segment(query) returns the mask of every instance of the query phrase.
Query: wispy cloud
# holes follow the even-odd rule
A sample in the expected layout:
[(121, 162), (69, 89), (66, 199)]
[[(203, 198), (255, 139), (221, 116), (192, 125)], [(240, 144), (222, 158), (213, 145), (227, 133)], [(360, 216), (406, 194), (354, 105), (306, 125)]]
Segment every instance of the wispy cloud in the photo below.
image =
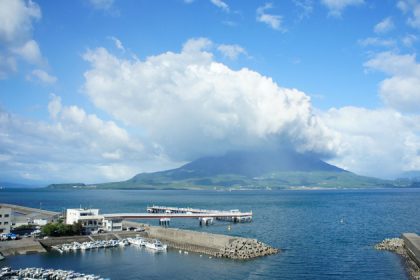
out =
[(301, 20), (305, 18), (308, 18), (312, 13), (314, 8), (314, 4), (313, 0), (293, 0), (293, 2), (297, 8), (299, 8), (300, 11), (299, 15), (299, 19)]
[(369, 37), (358, 41), (359, 44), (364, 47), (370, 46), (383, 47), (393, 47), (397, 45), (397, 43), (395, 40), (389, 39), (384, 39), (376, 37)]
[(330, 15), (334, 17), (341, 17), (343, 10), (349, 6), (353, 6), (360, 5), (364, 3), (364, 0), (321, 0), (321, 3), (328, 8), (329, 12), (329, 16)]
[(258, 22), (260, 22), (264, 23), (268, 25), (273, 29), (285, 32), (287, 30), (282, 26), (283, 22), (282, 24), (283, 17), (279, 15), (271, 14), (267, 13), (266, 11), (273, 8), (273, 4), (271, 3), (266, 3), (266, 4), (256, 9), (257, 16), (256, 18)]
[(32, 71), (31, 74), (27, 75), (27, 79), (30, 80), (36, 79), (37, 80), (45, 84), (52, 84), (56, 83), (57, 79), (56, 77), (49, 74), (45, 71), (41, 69), (36, 69)]
[(406, 21), (408, 25), (414, 28), (420, 28), (420, 1), (416, 0), (402, 0), (398, 1), (397, 6), (404, 14), (408, 15), (407, 19)]
[(92, 8), (96, 9), (94, 10), (102, 11), (112, 16), (118, 16), (120, 15), (120, 11), (115, 7), (114, 2), (116, 1), (112, 0), (88, 0), (88, 2)]
[(117, 38), (113, 36), (109, 36), (108, 38), (114, 42), (116, 48), (124, 52), (126, 51), (126, 50), (121, 41), (122, 40), (120, 40)]
[(210, 0), (212, 4), (223, 10), (223, 11), (228, 12), (230, 11), (229, 7), (224, 1), (220, 0)]
[(380, 22), (374, 26), (374, 31), (375, 33), (379, 33), (381, 34), (386, 33), (394, 29), (395, 27), (394, 23), (391, 17), (387, 17)]
[(246, 50), (242, 47), (238, 45), (232, 45), (222, 44), (217, 47), (217, 50), (221, 52), (223, 56), (228, 58), (232, 60), (234, 60), (238, 58), (238, 56), (242, 54), (245, 55), (247, 54)]

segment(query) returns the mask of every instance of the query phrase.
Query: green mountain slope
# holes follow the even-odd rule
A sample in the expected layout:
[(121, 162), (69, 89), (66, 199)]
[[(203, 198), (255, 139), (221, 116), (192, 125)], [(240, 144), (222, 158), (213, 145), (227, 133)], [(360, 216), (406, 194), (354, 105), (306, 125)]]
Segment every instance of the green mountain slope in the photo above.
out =
[(305, 155), (288, 151), (268, 151), (264, 152), (258, 151), (242, 152), (230, 152), (225, 155), (217, 157), (204, 157), (175, 169), (151, 173), (141, 173), (126, 181), (101, 184), (97, 184), (96, 188), (141, 189), (254, 189), (269, 188), (273, 189), (294, 188), (356, 188), (393, 186), (392, 182), (369, 177), (359, 176), (329, 164), (312, 155)]

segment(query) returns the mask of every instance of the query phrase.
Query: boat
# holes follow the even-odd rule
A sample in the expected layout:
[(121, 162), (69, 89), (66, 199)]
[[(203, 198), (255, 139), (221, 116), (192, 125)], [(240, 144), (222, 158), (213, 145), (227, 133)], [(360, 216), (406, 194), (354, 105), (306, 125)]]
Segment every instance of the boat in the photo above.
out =
[(119, 241), (119, 246), (123, 247), (129, 245), (129, 242), (125, 239)]
[(145, 246), (146, 241), (145, 243), (144, 239), (136, 237), (137, 238), (128, 238), (128, 242), (133, 245), (140, 246)]
[(147, 242), (145, 243), (145, 247), (151, 249), (158, 251), (165, 251), (167, 250), (167, 246), (166, 244), (162, 244), (159, 240), (155, 240), (152, 242)]

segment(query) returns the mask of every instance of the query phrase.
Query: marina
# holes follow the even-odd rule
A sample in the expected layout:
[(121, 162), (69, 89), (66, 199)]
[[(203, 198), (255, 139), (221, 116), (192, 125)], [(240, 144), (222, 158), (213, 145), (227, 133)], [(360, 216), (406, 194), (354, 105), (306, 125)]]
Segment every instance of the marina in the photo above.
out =
[(54, 245), (50, 248), (58, 252), (63, 253), (73, 251), (81, 251), (99, 249), (103, 248), (124, 247), (130, 245), (140, 247), (144, 247), (158, 251), (166, 251), (167, 245), (162, 243), (158, 240), (147, 240), (138, 236), (133, 238), (119, 239), (104, 240), (92, 241), (87, 241), (80, 243), (76, 241), (70, 243), (66, 243), (59, 245)]

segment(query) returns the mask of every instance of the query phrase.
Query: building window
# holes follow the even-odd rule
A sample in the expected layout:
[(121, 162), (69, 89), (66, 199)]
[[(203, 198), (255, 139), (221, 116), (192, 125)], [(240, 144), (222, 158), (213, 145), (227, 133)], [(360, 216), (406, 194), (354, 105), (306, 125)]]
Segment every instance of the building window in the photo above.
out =
[(2, 224), (1, 220), (0, 222), (0, 226)]
[(8, 215), (10, 214), (5, 214), (4, 216), (5, 218), (10, 216)]
[(8, 225), (9, 223), (8, 222), (4, 222), (4, 225)]
[(0, 214), (0, 218), (2, 218), (2, 214)]

